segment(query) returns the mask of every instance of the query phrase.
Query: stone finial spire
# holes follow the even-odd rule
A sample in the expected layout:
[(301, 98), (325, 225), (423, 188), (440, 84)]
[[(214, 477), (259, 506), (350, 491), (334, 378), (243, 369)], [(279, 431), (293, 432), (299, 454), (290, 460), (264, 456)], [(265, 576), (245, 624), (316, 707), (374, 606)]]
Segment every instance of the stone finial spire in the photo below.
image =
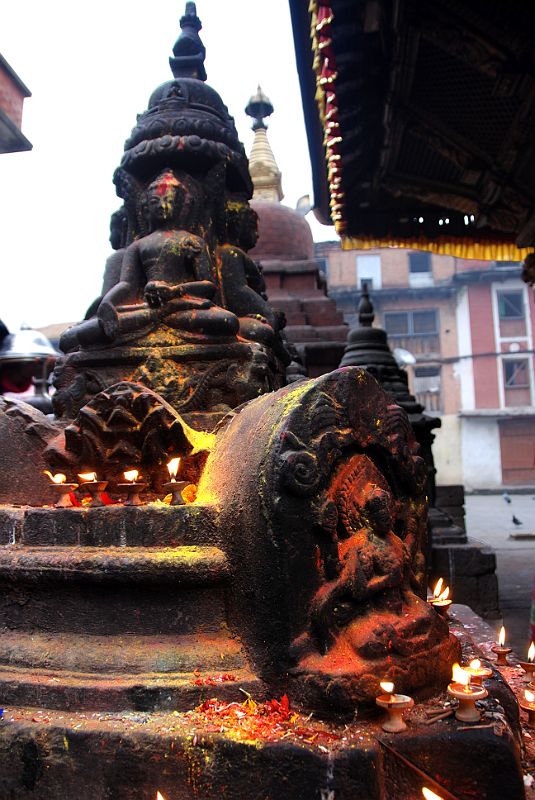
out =
[(184, 14), (180, 20), (181, 33), (173, 48), (173, 57), (168, 58), (174, 78), (187, 77), (195, 78), (206, 82), (207, 76), (204, 64), (206, 50), (199, 36), (199, 32), (202, 28), (202, 23), (197, 15), (195, 2), (187, 2)]
[(249, 158), (249, 169), (254, 188), (253, 199), (265, 200), (273, 202), (280, 202), (283, 198), (281, 179), (281, 173), (278, 167), (267, 136), (267, 127), (264, 120), (272, 114), (274, 109), (269, 99), (258, 85), (257, 93), (251, 97), (245, 110), (248, 115), (254, 119), (252, 128), (255, 133), (255, 137)]
[(375, 317), (373, 304), (370, 298), (368, 288), (368, 284), (364, 283), (361, 292), (361, 299), (358, 307), (359, 321), (360, 327), (372, 327), (373, 322)]

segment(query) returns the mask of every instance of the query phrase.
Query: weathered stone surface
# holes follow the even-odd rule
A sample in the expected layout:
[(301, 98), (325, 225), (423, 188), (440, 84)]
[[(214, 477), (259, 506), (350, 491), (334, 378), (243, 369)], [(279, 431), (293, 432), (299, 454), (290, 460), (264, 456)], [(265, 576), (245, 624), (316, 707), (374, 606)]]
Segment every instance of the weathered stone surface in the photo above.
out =
[(181, 544), (214, 544), (223, 533), (217, 529), (215, 522), (216, 516), (212, 507), (193, 504), (175, 507), (162, 505), (131, 507), (120, 505), (101, 508), (34, 509), (0, 509), (0, 541), (6, 544), (12, 542), (13, 525), (16, 525), (17, 539), (28, 545), (41, 546), (62, 545), (108, 546), (172, 547)]
[(59, 426), (50, 421), (48, 417), (35, 408), (23, 402), (7, 400), (0, 396), (0, 469), (2, 476), (0, 487), (0, 503), (31, 505), (41, 505), (55, 501), (49, 490), (50, 481), (42, 472), (49, 467), (42, 454), (47, 443), (58, 434)]
[[(245, 405), (219, 432), (199, 485), (199, 498), (208, 493), (220, 507), (220, 523), (228, 534), (223, 544), (234, 572), (231, 617), (263, 679), (275, 688), (282, 686), (299, 701), (327, 712), (374, 701), (381, 676), (390, 675), (401, 690), (414, 691), (449, 679), (451, 662), (458, 656), (456, 645), (448, 639), (447, 624), (425, 603), (426, 579), (422, 550), (426, 535), (425, 498), (426, 469), (416, 450), (408, 419), (399, 406), (389, 405), (385, 394), (365, 371), (348, 367), (313, 381), (295, 385)], [(392, 502), (391, 487), (396, 486), (396, 502)]]

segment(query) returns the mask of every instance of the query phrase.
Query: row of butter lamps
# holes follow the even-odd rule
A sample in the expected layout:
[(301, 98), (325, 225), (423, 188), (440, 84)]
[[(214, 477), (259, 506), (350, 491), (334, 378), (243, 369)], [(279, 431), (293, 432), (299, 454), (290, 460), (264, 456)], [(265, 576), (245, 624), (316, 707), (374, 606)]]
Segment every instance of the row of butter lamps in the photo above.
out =
[[(107, 481), (98, 480), (96, 472), (78, 473), (80, 483), (67, 482), (67, 476), (62, 473), (51, 474), (47, 469), (44, 473), (50, 477), (52, 489), (57, 493), (57, 499), (54, 505), (58, 508), (72, 507), (71, 495), (77, 488), (89, 493), (92, 507), (97, 507), (105, 505), (100, 498), (108, 485)], [(125, 483), (118, 483), (118, 488), (127, 495), (124, 505), (142, 505), (141, 494), (149, 485), (144, 481), (139, 479), (140, 475), (138, 469), (132, 469), (124, 472)], [(181, 493), (188, 484), (184, 481), (178, 481), (176, 477), (178, 472), (180, 461), (180, 457), (175, 457), (168, 462), (167, 467), (169, 474), (170, 480), (163, 485), (167, 494), (172, 493), (171, 505), (182, 505), (186, 503)]]

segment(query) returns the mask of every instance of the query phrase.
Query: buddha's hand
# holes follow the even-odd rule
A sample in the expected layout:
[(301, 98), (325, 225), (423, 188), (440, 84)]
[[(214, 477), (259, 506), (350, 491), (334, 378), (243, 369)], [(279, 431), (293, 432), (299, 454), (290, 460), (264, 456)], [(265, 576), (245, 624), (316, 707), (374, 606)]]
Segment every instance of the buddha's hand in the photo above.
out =
[(151, 308), (157, 308), (161, 307), (170, 301), (176, 294), (176, 287), (169, 284), (164, 281), (151, 281), (146, 284), (144, 291), (144, 296), (147, 303)]

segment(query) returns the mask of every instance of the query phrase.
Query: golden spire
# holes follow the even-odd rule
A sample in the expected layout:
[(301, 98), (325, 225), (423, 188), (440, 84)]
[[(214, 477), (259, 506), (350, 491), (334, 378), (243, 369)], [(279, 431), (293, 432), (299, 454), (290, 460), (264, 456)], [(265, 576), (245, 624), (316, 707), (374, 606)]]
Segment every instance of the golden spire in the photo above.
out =
[(245, 112), (255, 120), (252, 127), (255, 133), (255, 137), (249, 158), (249, 169), (254, 188), (253, 199), (266, 200), (272, 202), (280, 202), (283, 198), (281, 179), (281, 173), (278, 167), (267, 136), (267, 127), (264, 120), (272, 114), (274, 109), (269, 99), (258, 86), (257, 93), (251, 97)]

